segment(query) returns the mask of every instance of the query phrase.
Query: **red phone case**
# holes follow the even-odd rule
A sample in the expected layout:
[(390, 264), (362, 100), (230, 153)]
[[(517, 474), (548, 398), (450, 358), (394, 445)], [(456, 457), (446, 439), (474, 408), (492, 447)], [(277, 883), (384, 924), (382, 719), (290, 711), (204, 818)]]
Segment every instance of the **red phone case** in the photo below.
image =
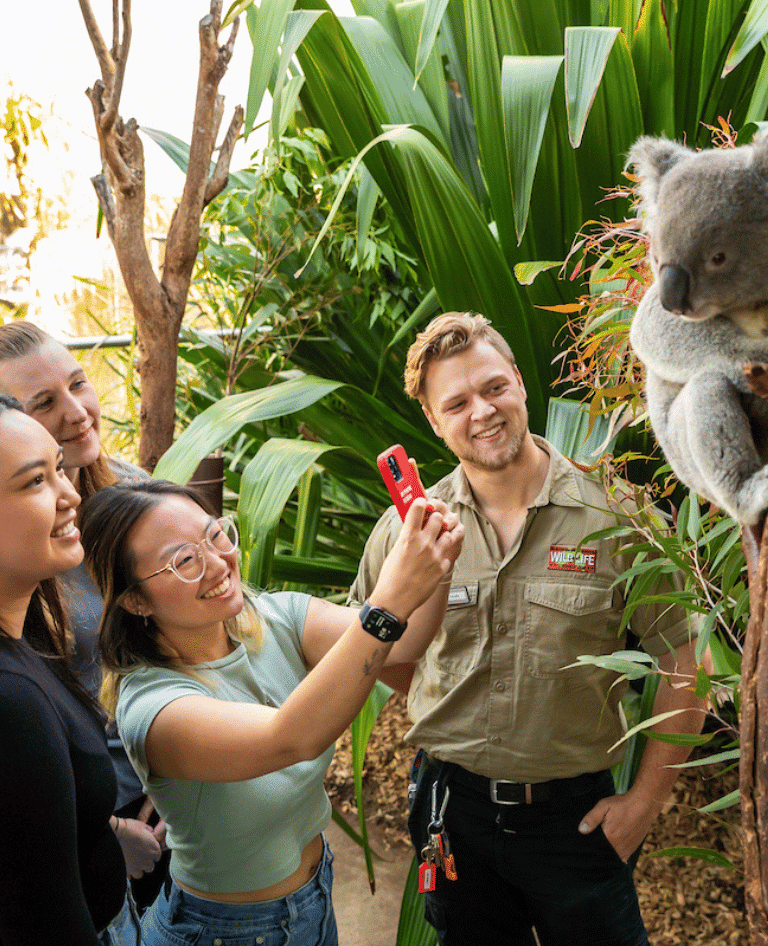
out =
[[(416, 470), (409, 460), (404, 449), (400, 444), (396, 444), (381, 453), (377, 458), (377, 464), (394, 503), (403, 520), (414, 498), (426, 497)], [(431, 512), (428, 507), (427, 516)]]

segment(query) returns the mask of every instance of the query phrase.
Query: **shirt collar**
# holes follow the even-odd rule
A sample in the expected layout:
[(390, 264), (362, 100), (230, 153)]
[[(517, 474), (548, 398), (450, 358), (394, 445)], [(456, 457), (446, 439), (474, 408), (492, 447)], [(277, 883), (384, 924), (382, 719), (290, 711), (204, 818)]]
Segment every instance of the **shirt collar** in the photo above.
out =
[[(545, 439), (533, 433), (533, 441), (549, 455), (550, 461), (548, 472), (542, 488), (532, 504), (533, 508), (550, 504), (567, 507), (580, 507), (584, 503), (580, 480), (576, 469), (570, 461)], [(449, 483), (455, 501), (472, 508), (477, 508), (474, 496), (463, 468), (459, 464), (449, 476)]]

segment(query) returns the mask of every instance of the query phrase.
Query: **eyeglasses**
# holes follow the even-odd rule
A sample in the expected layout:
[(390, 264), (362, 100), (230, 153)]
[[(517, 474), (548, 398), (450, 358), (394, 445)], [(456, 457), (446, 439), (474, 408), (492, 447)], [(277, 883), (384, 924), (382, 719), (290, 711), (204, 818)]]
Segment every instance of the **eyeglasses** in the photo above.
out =
[(204, 538), (198, 543), (187, 543), (180, 547), (166, 565), (147, 576), (137, 579), (136, 584), (143, 582), (166, 571), (170, 571), (184, 583), (194, 583), (205, 575), (206, 563), (203, 547), (205, 545), (213, 551), (224, 554), (231, 553), (238, 548), (239, 538), (237, 529), (231, 517), (223, 517), (212, 522), (206, 530)]

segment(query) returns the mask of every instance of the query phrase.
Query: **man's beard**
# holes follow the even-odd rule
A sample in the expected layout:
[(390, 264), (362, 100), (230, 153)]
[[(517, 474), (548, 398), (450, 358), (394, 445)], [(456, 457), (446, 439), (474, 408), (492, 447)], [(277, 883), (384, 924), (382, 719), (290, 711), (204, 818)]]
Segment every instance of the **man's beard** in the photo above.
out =
[(517, 459), (522, 450), (527, 429), (527, 418), (522, 418), (519, 424), (513, 428), (507, 418), (506, 425), (510, 438), (505, 450), (499, 455), (487, 457), (481, 448), (470, 447), (463, 456), (456, 454), (460, 459), (485, 472), (497, 472), (505, 469)]

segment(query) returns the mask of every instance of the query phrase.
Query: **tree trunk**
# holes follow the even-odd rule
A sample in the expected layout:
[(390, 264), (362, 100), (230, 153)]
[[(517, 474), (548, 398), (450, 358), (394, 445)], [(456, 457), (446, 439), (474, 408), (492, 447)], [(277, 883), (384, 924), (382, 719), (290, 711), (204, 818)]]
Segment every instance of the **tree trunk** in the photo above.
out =
[(754, 529), (742, 529), (742, 541), (747, 561), (750, 592), (750, 613), (742, 661), (740, 731), (740, 796), (742, 816), (745, 880), (745, 896), (752, 946), (768, 946), (768, 646), (766, 642), (766, 603), (768, 599), (768, 530), (761, 526)]
[(104, 170), (93, 181), (127, 291), (133, 304), (139, 345), (141, 392), (139, 463), (150, 472), (173, 441), (175, 418), (176, 369), (178, 340), (199, 244), (200, 218), (205, 206), (226, 187), (232, 151), (243, 124), (243, 111), (238, 105), (223, 141), (213, 174), (208, 173), (223, 113), (223, 99), (217, 91), (231, 57), (239, 21), (235, 20), (226, 45), (218, 47), (222, 1), (211, 0), (210, 11), (199, 23), (201, 50), (196, 103), (188, 166), (183, 193), (169, 227), (161, 279), (155, 274), (149, 257), (144, 230), (145, 196), (144, 156), (137, 123), (133, 118), (124, 124), (118, 113), (131, 36), (130, 0), (113, 0), (113, 44), (108, 50), (87, 0), (79, 0), (85, 24), (103, 75), (87, 93), (92, 104)]

